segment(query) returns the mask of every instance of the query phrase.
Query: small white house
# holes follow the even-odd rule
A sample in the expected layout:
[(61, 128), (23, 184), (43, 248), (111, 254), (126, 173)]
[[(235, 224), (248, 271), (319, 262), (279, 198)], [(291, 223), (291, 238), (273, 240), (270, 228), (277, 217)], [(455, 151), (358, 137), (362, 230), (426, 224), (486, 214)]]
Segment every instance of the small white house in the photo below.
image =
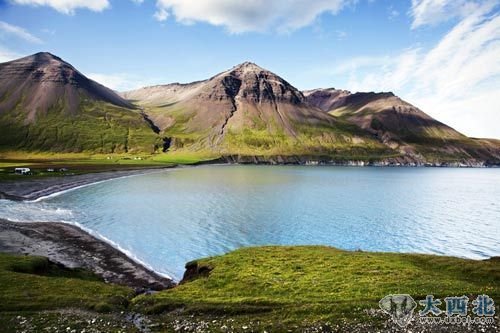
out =
[(18, 174), (25, 175), (31, 172), (30, 168), (15, 168), (15, 173)]

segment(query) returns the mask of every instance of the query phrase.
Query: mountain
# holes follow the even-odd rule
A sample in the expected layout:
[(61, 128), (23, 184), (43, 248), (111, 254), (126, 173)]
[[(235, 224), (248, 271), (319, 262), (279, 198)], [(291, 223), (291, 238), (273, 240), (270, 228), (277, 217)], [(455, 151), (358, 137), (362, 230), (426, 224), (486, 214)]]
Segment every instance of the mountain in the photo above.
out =
[(0, 64), (0, 129), (2, 133), (0, 140), (0, 149), (11, 149), (65, 151), (119, 152), (139, 150), (151, 152), (157, 139), (155, 134), (138, 110), (133, 105), (113, 91), (86, 77), (65, 61), (49, 53), (43, 52), (16, 60)]
[(500, 159), (500, 147), (494, 142), (469, 138), (450, 127), (436, 120), (418, 108), (396, 96), (391, 92), (382, 93), (366, 92), (351, 93), (346, 91), (333, 89), (319, 89), (304, 93), (310, 104), (318, 107), (339, 119), (349, 122), (374, 135), (384, 144), (399, 151), (403, 155), (409, 156), (418, 161), (455, 161), (459, 160), (480, 161), (484, 160), (492, 162)]
[(336, 89), (317, 89), (301, 92), (281, 77), (251, 62), (245, 62), (205, 80), (186, 84), (177, 83), (147, 87), (119, 94), (86, 77), (67, 62), (49, 53), (38, 53), (31, 56), (0, 64), (0, 151), (80, 152), (99, 153), (148, 153), (177, 152), (199, 155), (220, 156), (228, 161), (282, 163), (303, 163), (311, 161), (350, 163), (411, 164), (432, 163), (436, 165), (464, 164), (469, 165), (500, 164), (500, 141), (469, 138), (426, 114), (421, 110), (391, 93), (357, 93)]
[(302, 92), (277, 75), (250, 62), (246, 62), (206, 80), (187, 84), (178, 83), (149, 87), (123, 93), (123, 97), (128, 99), (140, 106), (171, 144), (170, 150), (187, 149), (193, 151), (211, 151), (223, 155), (269, 156), (274, 155), (330, 155), (335, 152), (339, 158), (352, 158), (369, 154), (389, 154), (390, 150), (378, 141), (370, 134), (346, 122), (340, 120), (309, 104)]

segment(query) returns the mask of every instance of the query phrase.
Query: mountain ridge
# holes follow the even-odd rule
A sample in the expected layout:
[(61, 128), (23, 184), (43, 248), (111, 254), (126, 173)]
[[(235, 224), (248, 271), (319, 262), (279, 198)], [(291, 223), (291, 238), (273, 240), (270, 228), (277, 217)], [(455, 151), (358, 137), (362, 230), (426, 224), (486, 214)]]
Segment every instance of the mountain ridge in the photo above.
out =
[(345, 125), (318, 108), (309, 105), (303, 93), (281, 77), (251, 62), (245, 62), (206, 79), (190, 84), (176, 84), (148, 87), (123, 93), (122, 96), (136, 102), (162, 131), (164, 135), (173, 138), (172, 143), (173, 148), (189, 148), (195, 150), (211, 149), (221, 154), (264, 154), (269, 155), (299, 153), (304, 153), (308, 150), (325, 152), (339, 146), (343, 149), (353, 141), (352, 148), (359, 149), (362, 143), (367, 143), (367, 149), (385, 150), (383, 146), (361, 131), (347, 133)]
[[(245, 160), (302, 161), (306, 158), (334, 161), (366, 161), (383, 160), (398, 163), (466, 163), (475, 165), (500, 163), (500, 141), (492, 139), (477, 139), (469, 138), (435, 119), (391, 92), (352, 93), (346, 90), (331, 88), (301, 91), (280, 76), (251, 62), (244, 62), (207, 79), (188, 83), (174, 83), (150, 86), (122, 93), (117, 93), (86, 77), (64, 60), (49, 53), (43, 52), (9, 62), (0, 64), (0, 128), (5, 129), (7, 134), (0, 142), (0, 149), (14, 149), (60, 151), (146, 151), (150, 153), (165, 151), (180, 151), (228, 156), (231, 161)], [(61, 143), (61, 133), (65, 133), (70, 125), (79, 129), (73, 133), (63, 135), (69, 143)], [(85, 137), (85, 144), (79, 144), (75, 138)], [(29, 96), (20, 100), (19, 95)]]

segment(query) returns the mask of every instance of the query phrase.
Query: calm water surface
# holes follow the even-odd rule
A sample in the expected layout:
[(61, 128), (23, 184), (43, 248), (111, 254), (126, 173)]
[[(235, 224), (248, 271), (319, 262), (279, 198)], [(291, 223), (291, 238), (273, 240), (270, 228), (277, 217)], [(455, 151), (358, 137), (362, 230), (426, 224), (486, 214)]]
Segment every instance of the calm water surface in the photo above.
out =
[(74, 190), (39, 202), (21, 203), (0, 200), (0, 217), (23, 221), (60, 221), (75, 222), (107, 238), (156, 270), (177, 278), (182, 276), (184, 264), (191, 259), (223, 253), (242, 246), (272, 244), (322, 244), (353, 250), (412, 252), (443, 254), (480, 259), (500, 254), (500, 169), (378, 168), (271, 166), (203, 166), (171, 170), (140, 176), (117, 179)]

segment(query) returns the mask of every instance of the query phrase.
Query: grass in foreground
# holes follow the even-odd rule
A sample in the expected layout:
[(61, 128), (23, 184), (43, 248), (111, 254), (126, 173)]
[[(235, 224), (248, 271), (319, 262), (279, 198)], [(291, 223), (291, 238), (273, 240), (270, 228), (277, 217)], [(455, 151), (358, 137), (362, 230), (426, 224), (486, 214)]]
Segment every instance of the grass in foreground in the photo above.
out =
[(264, 247), (239, 249), (226, 255), (197, 261), (197, 266), (212, 269), (208, 276), (203, 276), (172, 289), (149, 296), (139, 296), (133, 302), (135, 309), (147, 313), (163, 313), (168, 319), (172, 311), (182, 309), (181, 314), (201, 317), (228, 314), (250, 321), (259, 321), (261, 326), (272, 331), (278, 327), (299, 327), (316, 322), (335, 322), (344, 321), (349, 323), (372, 320), (365, 312), (369, 309), (378, 309), (378, 301), (386, 295), (402, 293), (412, 295), (416, 300), (423, 299), (428, 293), (438, 297), (487, 294), (497, 300), (500, 295), (500, 265), (498, 261), (477, 261), (448, 257), (412, 254), (349, 252), (327, 247), (305, 247)]
[(11, 255), (0, 253), (0, 312), (11, 311), (29, 311), (52, 310), (61, 308), (74, 307), (101, 312), (106, 312), (123, 309), (127, 306), (129, 300), (133, 295), (133, 289), (104, 283), (96, 276), (84, 270), (73, 270), (60, 267), (50, 262), (45, 257)]
[[(0, 254), (0, 321), (10, 324), (8, 332), (14, 332), (29, 325), (36, 331), (41, 331), (48, 326), (61, 328), (72, 327), (89, 327), (84, 324), (94, 317), (109, 323), (109, 329), (104, 326), (99, 331), (114, 332), (110, 327), (118, 323), (130, 324), (121, 311), (145, 313), (151, 332), (240, 332), (244, 331), (301, 332), (312, 327), (320, 332), (327, 325), (335, 331), (346, 331), (346, 327), (362, 325), (378, 329), (388, 320), (388, 316), (374, 315), (367, 310), (378, 309), (378, 301), (386, 295), (400, 293), (410, 294), (417, 301), (432, 293), (437, 298), (466, 295), (471, 298), (479, 294), (486, 294), (493, 298), (498, 306), (500, 294), (500, 263), (498, 259), (479, 261), (429, 255), (357, 252), (344, 251), (328, 247), (315, 246), (275, 247), (243, 248), (222, 256), (202, 259), (193, 262), (202, 271), (206, 272), (175, 288), (154, 294), (134, 297), (130, 289), (103, 283), (87, 272), (68, 270), (50, 264), (43, 258)], [(44, 312), (57, 309), (65, 309), (58, 312)], [(101, 314), (94, 311), (107, 312), (111, 314)]]

